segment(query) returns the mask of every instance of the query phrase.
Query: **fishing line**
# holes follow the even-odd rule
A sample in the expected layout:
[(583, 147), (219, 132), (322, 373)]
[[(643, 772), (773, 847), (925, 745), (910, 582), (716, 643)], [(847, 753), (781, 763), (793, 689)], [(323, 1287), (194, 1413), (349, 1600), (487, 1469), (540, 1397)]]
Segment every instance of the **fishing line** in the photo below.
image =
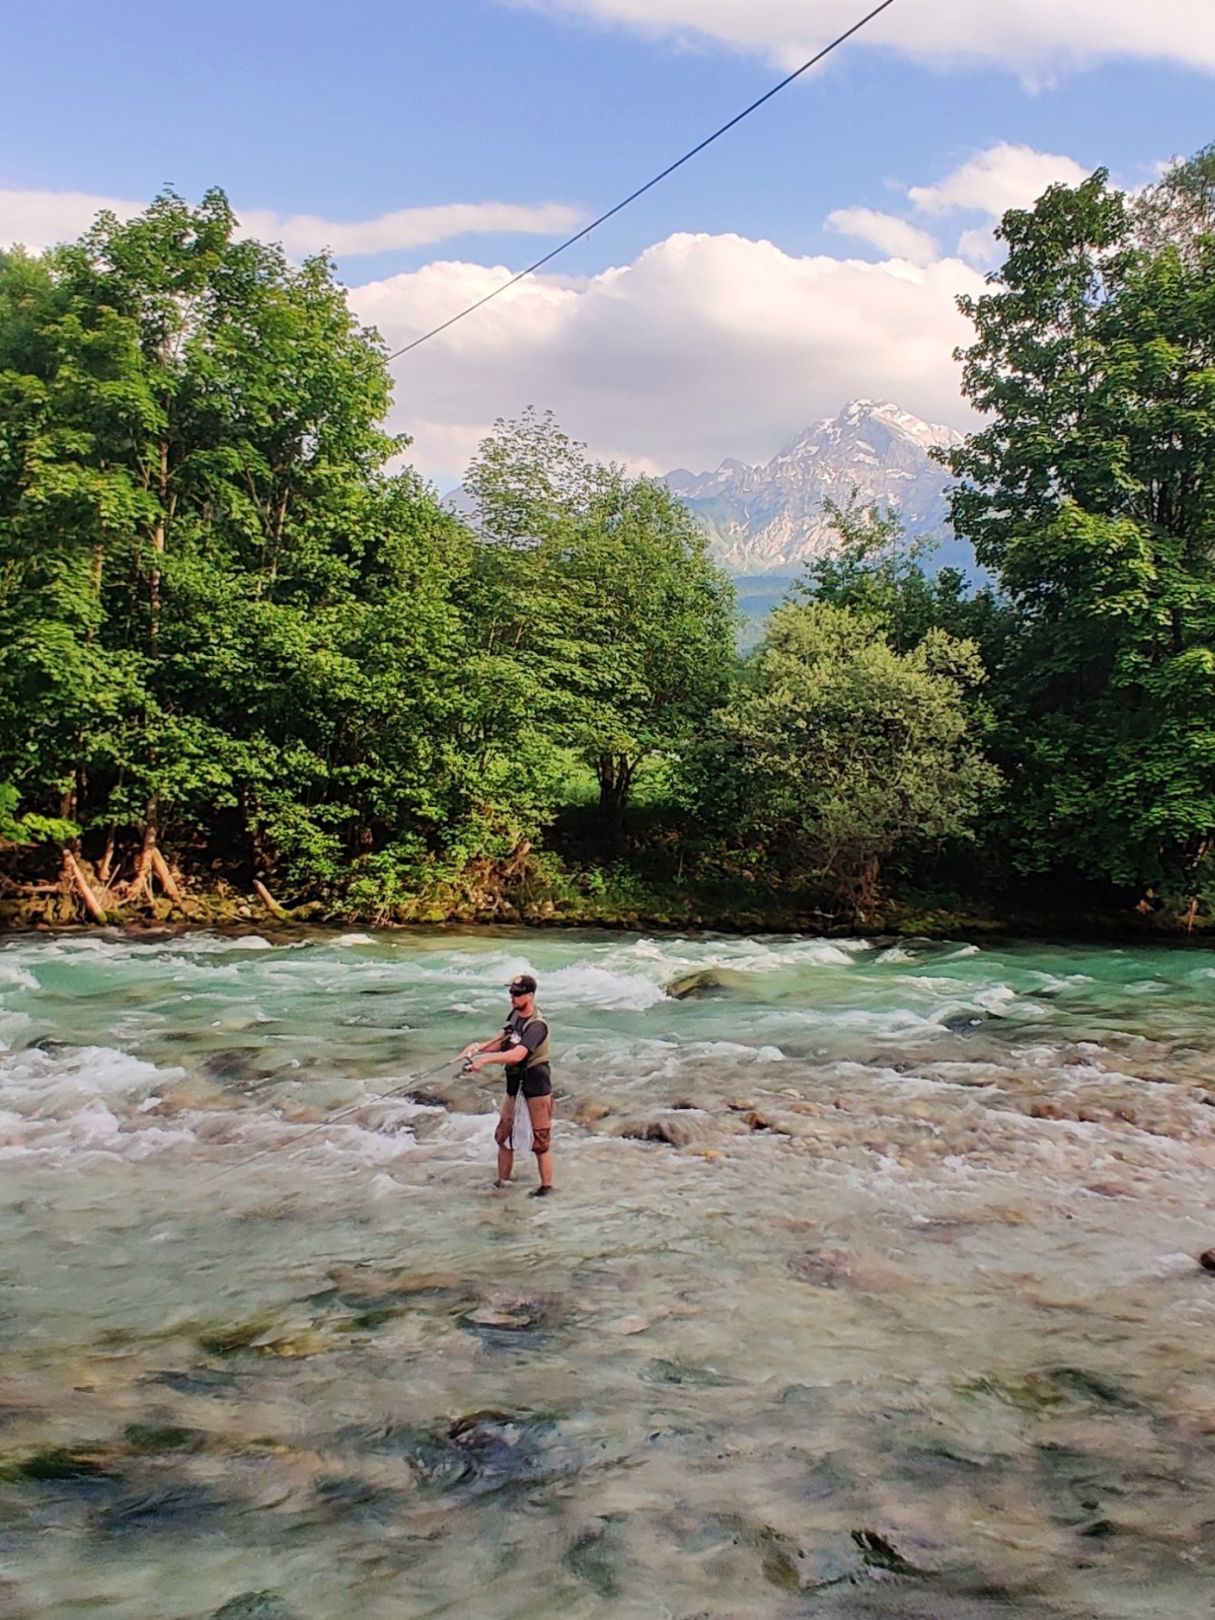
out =
[[(301, 1143), (313, 1136), (328, 1129), (343, 1118), (373, 1103), (387, 1101), (404, 1094), (421, 1082), (452, 1066), (458, 1059), (446, 1058), (430, 1070), (411, 1077), (400, 1086), (386, 1093), (378, 1094), (374, 1093), (336, 1111), (319, 1124), (311, 1127), (289, 1145), (291, 1153)], [(261, 1158), (279, 1150), (277, 1145), (258, 1150), (243, 1160), (223, 1167), (213, 1176), (204, 1178), (200, 1185), (206, 1187), (226, 1175), (246, 1167)]]

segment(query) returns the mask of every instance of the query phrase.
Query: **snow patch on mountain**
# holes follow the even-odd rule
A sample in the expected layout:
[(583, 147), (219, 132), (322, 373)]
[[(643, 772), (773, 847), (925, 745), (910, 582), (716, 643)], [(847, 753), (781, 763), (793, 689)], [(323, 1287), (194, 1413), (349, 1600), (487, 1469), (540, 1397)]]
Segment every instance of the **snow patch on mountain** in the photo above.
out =
[(832, 549), (836, 539), (822, 508), (826, 497), (845, 507), (855, 494), (860, 503), (896, 508), (909, 536), (934, 534), (951, 541), (947, 520), (948, 472), (929, 456), (932, 448), (960, 444), (962, 436), (947, 426), (926, 422), (895, 404), (861, 399), (798, 434), (764, 465), (753, 465), (730, 458), (712, 472), (697, 473), (678, 468), (663, 480), (685, 502), (707, 532), (715, 559), (733, 575), (795, 571), (807, 558)]

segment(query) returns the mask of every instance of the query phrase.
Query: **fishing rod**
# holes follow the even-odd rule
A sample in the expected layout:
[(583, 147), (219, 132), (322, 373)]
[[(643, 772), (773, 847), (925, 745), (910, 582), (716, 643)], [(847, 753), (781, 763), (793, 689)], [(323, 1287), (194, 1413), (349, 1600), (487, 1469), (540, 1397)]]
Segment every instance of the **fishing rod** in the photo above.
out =
[[(310, 1137), (328, 1129), (343, 1118), (375, 1102), (384, 1102), (406, 1093), (420, 1082), (432, 1077), (460, 1059), (445, 1058), (432, 1069), (411, 1077), (400, 1086), (382, 1094), (374, 1093), (340, 1109), (306, 1131), (291, 1144), (292, 1150)], [(276, 1151), (276, 1147), (266, 1147), (233, 1164), (224, 1166), (212, 1177), (205, 1178), (200, 1186), (207, 1186), (228, 1174), (244, 1168), (258, 1160)], [(468, 1072), (470, 1066), (465, 1062), (462, 1072)]]

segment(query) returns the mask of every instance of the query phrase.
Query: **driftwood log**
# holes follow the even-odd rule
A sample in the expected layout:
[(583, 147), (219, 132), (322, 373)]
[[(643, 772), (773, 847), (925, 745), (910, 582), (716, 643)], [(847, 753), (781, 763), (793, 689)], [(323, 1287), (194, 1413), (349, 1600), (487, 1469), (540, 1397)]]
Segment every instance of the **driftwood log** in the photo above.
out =
[(283, 920), (287, 918), (288, 914), (284, 908), (275, 900), (263, 882), (259, 879), (255, 879), (253, 883), (254, 890), (264, 906), (276, 919)]
[(176, 905), (180, 905), (182, 901), (181, 891), (171, 870), (158, 847), (153, 846), (151, 853), (151, 867), (165, 894)]
[(108, 919), (105, 911), (76, 858), (71, 851), (64, 849), (63, 854), (63, 871), (64, 885), (78, 897), (92, 920), (104, 925)]

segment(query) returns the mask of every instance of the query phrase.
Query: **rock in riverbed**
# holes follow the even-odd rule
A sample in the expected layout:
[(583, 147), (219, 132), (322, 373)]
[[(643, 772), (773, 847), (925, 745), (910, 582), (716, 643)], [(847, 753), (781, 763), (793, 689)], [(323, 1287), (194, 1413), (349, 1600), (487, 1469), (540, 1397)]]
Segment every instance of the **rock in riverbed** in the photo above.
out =
[(269, 1590), (246, 1592), (235, 1597), (214, 1612), (212, 1620), (298, 1620), (297, 1611), (291, 1609), (277, 1593)]
[(852, 1267), (849, 1255), (842, 1250), (808, 1250), (794, 1256), (788, 1263), (790, 1272), (799, 1280), (816, 1287), (833, 1288), (852, 1277)]
[(738, 972), (720, 968), (708, 968), (691, 971), (677, 976), (666, 987), (666, 994), (673, 999), (705, 998), (724, 995), (743, 988), (746, 983), (746, 976)]

